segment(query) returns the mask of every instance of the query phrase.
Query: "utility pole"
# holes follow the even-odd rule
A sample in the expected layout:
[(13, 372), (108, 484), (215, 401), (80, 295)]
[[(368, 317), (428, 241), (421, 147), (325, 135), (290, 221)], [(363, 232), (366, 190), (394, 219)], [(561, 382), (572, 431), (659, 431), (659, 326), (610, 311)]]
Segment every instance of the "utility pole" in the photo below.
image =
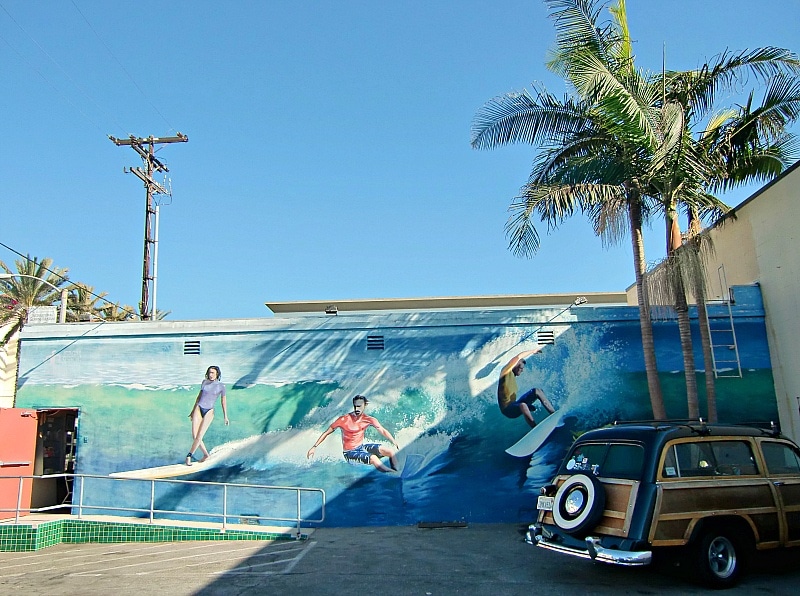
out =
[(149, 300), (155, 293), (153, 288), (154, 276), (153, 265), (151, 256), (155, 253), (155, 244), (156, 240), (153, 236), (153, 220), (156, 215), (156, 207), (153, 196), (157, 194), (170, 194), (170, 192), (153, 179), (153, 173), (158, 172), (169, 172), (167, 166), (155, 157), (155, 146), (161, 144), (188, 142), (188, 136), (178, 132), (176, 137), (153, 137), (141, 138), (130, 135), (129, 139), (119, 139), (109, 135), (109, 139), (117, 146), (131, 146), (143, 160), (145, 168), (133, 167), (126, 171), (134, 174), (143, 182), (146, 190), (146, 210), (143, 267), (142, 294), (140, 306), (140, 315), (143, 320), (152, 320), (155, 316), (154, 307)]

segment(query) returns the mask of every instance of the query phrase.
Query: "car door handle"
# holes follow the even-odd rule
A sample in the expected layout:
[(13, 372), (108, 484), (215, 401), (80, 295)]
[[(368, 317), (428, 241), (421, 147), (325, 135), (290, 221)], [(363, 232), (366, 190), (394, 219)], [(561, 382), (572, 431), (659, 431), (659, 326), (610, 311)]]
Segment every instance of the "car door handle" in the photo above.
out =
[(773, 484), (778, 487), (782, 486), (786, 483), (783, 481), (773, 481)]

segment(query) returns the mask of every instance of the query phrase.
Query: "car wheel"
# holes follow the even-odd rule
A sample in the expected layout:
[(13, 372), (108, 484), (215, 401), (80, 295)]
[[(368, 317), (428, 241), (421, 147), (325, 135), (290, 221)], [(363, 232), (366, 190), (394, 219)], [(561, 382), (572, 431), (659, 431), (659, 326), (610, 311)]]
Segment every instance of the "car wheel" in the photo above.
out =
[(555, 523), (559, 528), (570, 534), (577, 535), (583, 534), (595, 526), (602, 515), (605, 505), (605, 491), (603, 486), (593, 475), (581, 474), (576, 474), (569, 477), (559, 488), (554, 499), (553, 515)]
[(726, 531), (715, 529), (705, 530), (697, 541), (694, 554), (697, 571), (702, 582), (712, 587), (719, 588), (731, 587), (737, 583), (741, 576), (746, 558), (746, 548), (743, 541)]

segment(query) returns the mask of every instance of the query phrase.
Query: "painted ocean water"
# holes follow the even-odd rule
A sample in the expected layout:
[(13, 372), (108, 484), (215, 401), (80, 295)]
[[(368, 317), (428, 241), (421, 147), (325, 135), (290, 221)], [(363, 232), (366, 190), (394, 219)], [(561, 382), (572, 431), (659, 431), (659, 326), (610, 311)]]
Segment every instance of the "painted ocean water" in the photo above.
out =
[[(18, 407), (79, 407), (77, 473), (101, 475), (181, 463), (191, 443), (189, 415), (205, 368), (212, 363), (222, 368), (231, 425), (224, 426), (219, 408), (204, 441), (215, 456), (213, 466), (180, 479), (324, 489), (328, 501), (324, 524), (340, 526), (413, 524), (422, 521), (523, 522), (532, 520), (539, 487), (550, 480), (557, 465), (577, 433), (617, 420), (647, 419), (651, 416), (637, 322), (594, 319), (584, 325), (573, 315), (548, 326), (550, 344), (541, 345), (533, 331), (560, 311), (544, 309), (525, 324), (475, 324), (441, 325), (416, 314), (407, 315), (402, 326), (380, 328), (386, 350), (365, 350), (367, 335), (377, 333), (367, 324), (339, 329), (328, 318), (306, 332), (234, 333), (204, 335), (202, 357), (183, 354), (184, 335), (35, 341), (23, 345)], [(778, 420), (763, 320), (755, 316), (737, 324), (745, 376), (716, 381), (720, 418), (729, 422)], [(557, 408), (571, 415), (571, 423), (556, 430), (544, 447), (528, 458), (513, 458), (504, 452), (529, 430), (524, 420), (503, 418), (497, 406), (497, 383), (502, 366), (516, 353), (539, 347), (542, 352), (530, 358), (519, 383), (521, 391), (540, 386)], [(368, 412), (393, 434), (399, 445), (400, 473), (382, 474), (369, 465), (351, 465), (344, 461), (338, 430), (319, 447), (313, 460), (306, 459), (307, 451), (335, 418), (350, 411), (355, 393), (369, 397)], [(662, 384), (669, 417), (686, 418), (685, 390), (680, 347), (671, 324), (656, 325)], [(149, 482), (88, 480), (84, 490), (92, 505), (144, 507), (150, 494)], [(163, 484), (156, 492), (157, 507), (190, 512), (220, 510), (221, 491), (184, 484)], [(294, 496), (277, 498), (267, 491), (241, 490), (230, 493), (228, 513), (235, 516), (270, 515), (295, 506)], [(301, 503), (306, 517), (319, 517), (319, 502), (311, 497)], [(386, 442), (370, 428), (366, 440)]]
[[(306, 460), (306, 451), (335, 416), (349, 406), (336, 398), (342, 390), (326, 382), (230, 389), (228, 399), (231, 425), (226, 428), (218, 417), (205, 438), (211, 453), (225, 453), (215, 468), (180, 478), (186, 480), (323, 488), (327, 496), (326, 525), (378, 525), (413, 524), (422, 521), (514, 522), (532, 520), (539, 487), (549, 481), (575, 434), (617, 419), (648, 419), (649, 404), (636, 389), (646, 381), (632, 374), (616, 392), (568, 399), (561, 404), (557, 395), (551, 395), (558, 407), (569, 407), (577, 419), (556, 431), (545, 446), (529, 458), (513, 458), (504, 451), (529, 430), (521, 419), (509, 420), (500, 415), (493, 395), (476, 397), (429, 394), (417, 388), (402, 392), (394, 404), (370, 403), (370, 411), (399, 441), (400, 474), (381, 474), (368, 465), (350, 465), (343, 460), (337, 434), (321, 445), (314, 460)], [(191, 439), (187, 415), (196, 393), (188, 388), (142, 390), (119, 387), (42, 387), (51, 407), (80, 405), (78, 473), (105, 474), (182, 462)], [(726, 421), (776, 420), (776, 406), (765, 400), (753, 404), (751, 396), (771, 383), (771, 371), (749, 371), (735, 383), (720, 379), (717, 390), (727, 394), (721, 414)], [(201, 496), (192, 486), (166, 485), (159, 496), (161, 508), (194, 511), (218, 511), (221, 497), (217, 490)], [(234, 515), (263, 514), (275, 510), (277, 504), (252, 491), (233, 497), (228, 511)], [(142, 482), (140, 488), (104, 488), (92, 494), (107, 493), (107, 499), (92, 499), (92, 504), (113, 506), (117, 499), (145, 499), (149, 494), (149, 482)], [(143, 427), (126, 434), (118, 414), (129, 410), (138, 413), (125, 423)], [(682, 383), (681, 375), (661, 374), (665, 390)], [(672, 416), (681, 418), (686, 406), (671, 398), (667, 404)], [(319, 517), (317, 499), (310, 499), (304, 516)], [(368, 438), (381, 442), (382, 437), (368, 432)], [(605, 406), (595, 407), (601, 396)]]

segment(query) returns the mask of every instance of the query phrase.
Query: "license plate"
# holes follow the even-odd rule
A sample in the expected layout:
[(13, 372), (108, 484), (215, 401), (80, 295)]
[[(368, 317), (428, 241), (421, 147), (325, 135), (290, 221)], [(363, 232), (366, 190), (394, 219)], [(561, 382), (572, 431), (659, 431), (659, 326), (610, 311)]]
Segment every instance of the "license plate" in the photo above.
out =
[(554, 502), (554, 497), (548, 496), (539, 496), (537, 500), (537, 510), (551, 511), (553, 510)]

